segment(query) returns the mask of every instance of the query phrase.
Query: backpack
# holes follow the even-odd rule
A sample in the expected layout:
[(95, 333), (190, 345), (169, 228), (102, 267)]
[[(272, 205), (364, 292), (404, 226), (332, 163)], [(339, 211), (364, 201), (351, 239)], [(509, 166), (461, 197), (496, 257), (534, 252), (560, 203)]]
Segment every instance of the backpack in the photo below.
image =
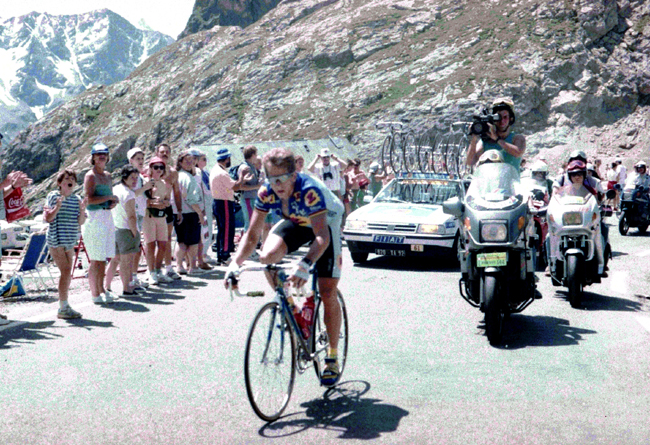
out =
[(231, 178), (236, 181), (237, 179), (238, 181), (238, 173), (239, 167), (243, 164), (238, 164), (234, 166), (232, 166), (228, 169), (228, 173)]

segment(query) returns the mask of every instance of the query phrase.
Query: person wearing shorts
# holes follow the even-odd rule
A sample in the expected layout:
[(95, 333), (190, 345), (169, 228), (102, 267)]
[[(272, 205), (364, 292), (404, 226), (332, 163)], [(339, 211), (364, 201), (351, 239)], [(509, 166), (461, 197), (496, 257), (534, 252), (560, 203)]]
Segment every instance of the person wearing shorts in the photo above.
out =
[(105, 289), (104, 282), (107, 261), (115, 255), (115, 229), (111, 213), (111, 209), (115, 207), (119, 200), (112, 192), (112, 177), (105, 169), (109, 159), (109, 151), (107, 146), (102, 143), (98, 143), (91, 148), (91, 159), (92, 169), (85, 174), (84, 181), (84, 192), (88, 204), (86, 208), (88, 215), (87, 219), (82, 227), (82, 231), (85, 249), (90, 260), (88, 275), (89, 283), (93, 304), (111, 303), (117, 299), (115, 295)]
[(151, 188), (144, 194), (147, 198), (147, 206), (143, 223), (143, 230), (148, 271), (147, 283), (151, 284), (168, 283), (174, 280), (161, 272), (162, 266), (168, 240), (168, 220), (170, 212), (173, 222), (173, 212), (170, 205), (171, 188), (165, 179), (166, 164), (160, 157), (154, 157), (149, 162), (149, 168)]
[(316, 263), (319, 291), (328, 316), (326, 326), (330, 343), (321, 380), (322, 385), (329, 386), (336, 384), (340, 376), (337, 357), (337, 349), (341, 323), (341, 311), (337, 295), (342, 263), (340, 230), (344, 207), (336, 195), (321, 180), (295, 171), (295, 159), (292, 152), (283, 148), (276, 148), (265, 154), (263, 161), (266, 180), (259, 190), (249, 229), (245, 234), (226, 273), (224, 285), (228, 286), (230, 279), (238, 276), (240, 266), (253, 253), (262, 230), (266, 215), (271, 212), (282, 216), (283, 220), (273, 227), (260, 253), (260, 262), (264, 264), (276, 264), (287, 254), (296, 250), (304, 244), (309, 243), (308, 253), (293, 267), (288, 279), (296, 288), (305, 285), (309, 279), (309, 269)]
[(180, 221), (175, 224), (177, 239), (177, 248), (176, 252), (177, 270), (183, 271), (182, 261), (187, 257), (189, 267), (186, 273), (190, 276), (202, 275), (204, 271), (197, 266), (198, 249), (201, 236), (201, 225), (207, 225), (207, 219), (199, 204), (201, 200), (199, 195), (200, 190), (192, 171), (195, 164), (195, 158), (190, 151), (185, 151), (178, 156), (176, 168), (178, 173), (178, 181), (181, 192), (181, 203), (176, 205), (182, 214)]
[(140, 250), (140, 232), (137, 226), (137, 203), (134, 191), (137, 185), (139, 170), (129, 164), (122, 168), (120, 173), (121, 181), (115, 188), (115, 193), (119, 200), (119, 204), (111, 211), (115, 227), (115, 248), (116, 254), (107, 271), (105, 287), (109, 290), (116, 268), (119, 263), (119, 272), (123, 287), (122, 296), (126, 297), (137, 296), (136, 287), (132, 280), (132, 276), (137, 267), (135, 260), (136, 255)]
[[(181, 202), (181, 195), (178, 182), (178, 173), (173, 166), (173, 161), (171, 157), (171, 148), (167, 143), (163, 143), (156, 147), (155, 156), (161, 159), (165, 162), (166, 166), (164, 179), (172, 189), (172, 200), (175, 202)], [(161, 273), (174, 280), (180, 280), (181, 276), (173, 269), (172, 250), (172, 237), (174, 226), (175, 218), (181, 218), (181, 215), (175, 215), (173, 206), (170, 201), (170, 205), (165, 209), (167, 220), (168, 237), (164, 257), (164, 262), (167, 268)]]

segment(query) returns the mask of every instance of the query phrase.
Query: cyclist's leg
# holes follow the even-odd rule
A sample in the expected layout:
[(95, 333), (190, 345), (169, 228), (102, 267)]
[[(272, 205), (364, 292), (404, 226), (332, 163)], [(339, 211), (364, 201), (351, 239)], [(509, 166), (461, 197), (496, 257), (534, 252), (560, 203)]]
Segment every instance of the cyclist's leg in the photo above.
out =
[(338, 301), (338, 295), (337, 291), (339, 278), (330, 278), (318, 277), (319, 292), (324, 306), (324, 320), (329, 340), (328, 356), (336, 356), (341, 325), (341, 308)]

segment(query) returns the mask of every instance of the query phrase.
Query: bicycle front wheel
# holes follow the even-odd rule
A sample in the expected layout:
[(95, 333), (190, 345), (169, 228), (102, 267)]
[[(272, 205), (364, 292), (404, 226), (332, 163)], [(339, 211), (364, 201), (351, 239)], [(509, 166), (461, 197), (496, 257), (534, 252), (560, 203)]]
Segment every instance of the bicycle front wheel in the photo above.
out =
[[(314, 360), (314, 366), (317, 377), (320, 379), (325, 366), (324, 360), (330, 343), (324, 320), (324, 316), (325, 312), (323, 303), (320, 298), (315, 308), (315, 315), (312, 328), (312, 352), (316, 353)], [(338, 290), (338, 301), (341, 313), (341, 325), (340, 329), (337, 349), (338, 355), (339, 370), (341, 377), (345, 368), (348, 351), (348, 318), (345, 303), (342, 294)]]
[(294, 384), (295, 376), (296, 347), (294, 338), (279, 304), (274, 301), (263, 306), (257, 314), (250, 328), (247, 340), (245, 354), (245, 380), (248, 397), (252, 407), (256, 414), (262, 419), (269, 422), (278, 419), (288, 405)]

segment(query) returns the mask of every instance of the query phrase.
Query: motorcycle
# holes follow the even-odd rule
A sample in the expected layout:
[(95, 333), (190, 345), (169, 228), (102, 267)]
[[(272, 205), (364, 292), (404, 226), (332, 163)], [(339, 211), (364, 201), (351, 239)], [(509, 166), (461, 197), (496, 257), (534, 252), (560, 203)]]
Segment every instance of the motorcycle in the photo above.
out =
[[(550, 269), (553, 286), (563, 286), (568, 288), (569, 301), (572, 307), (579, 307), (583, 294), (584, 287), (592, 284), (601, 282), (601, 274), (606, 270), (608, 261), (611, 256), (611, 247), (608, 240), (601, 233), (601, 219), (612, 214), (611, 208), (599, 204), (597, 197), (590, 193), (585, 189), (581, 192), (577, 192), (570, 185), (559, 189), (552, 197), (548, 207), (548, 218), (550, 227), (551, 243), (550, 255), (551, 261)], [(607, 192), (607, 199), (615, 198), (615, 192), (611, 190)]]
[(542, 271), (547, 267), (547, 261), (546, 240), (548, 232), (548, 224), (546, 216), (549, 199), (548, 192), (545, 181), (540, 181), (534, 178), (522, 178), (522, 184), (530, 196), (529, 201), (529, 205), (530, 211), (533, 217), (533, 225), (534, 231), (532, 235), (534, 247), (535, 270)]
[(468, 303), (484, 312), (486, 333), (490, 344), (495, 345), (501, 342), (505, 318), (510, 314), (521, 312), (540, 296), (536, 291), (530, 230), (531, 221), (527, 197), (522, 192), (518, 171), (507, 163), (497, 162), (479, 165), (466, 192), (464, 186), (459, 185), (459, 197), (452, 198), (443, 203), (443, 211), (459, 219), (461, 228), (458, 253), (461, 270), (459, 285), (460, 294)]
[(638, 186), (634, 189), (627, 189), (623, 191), (620, 204), (621, 212), (619, 222), (619, 233), (624, 236), (628, 233), (630, 227), (636, 227), (642, 234), (646, 232), (650, 223), (650, 202), (648, 196), (648, 188), (642, 186)]

